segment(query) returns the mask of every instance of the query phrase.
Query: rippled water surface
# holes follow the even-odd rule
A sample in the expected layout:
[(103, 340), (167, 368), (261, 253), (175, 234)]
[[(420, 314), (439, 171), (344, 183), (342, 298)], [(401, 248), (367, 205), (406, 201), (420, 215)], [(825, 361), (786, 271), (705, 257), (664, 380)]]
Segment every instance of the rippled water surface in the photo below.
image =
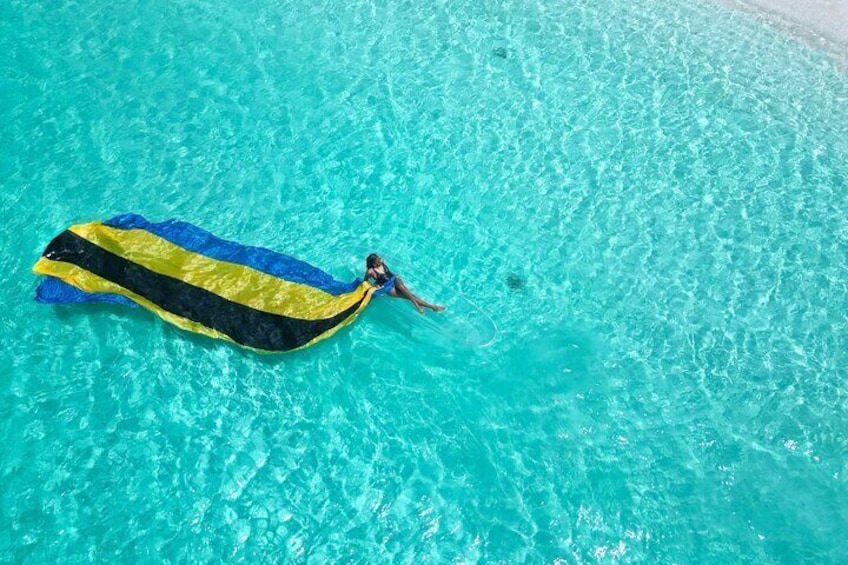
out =
[[(848, 77), (821, 54), (725, 9), (682, 1), (400, 2), (25, 2), (11, 0), (0, 5), (0, 304), (0, 560), (14, 562), (298, 562), (835, 563), (848, 561), (848, 354)], [(190, 221), (225, 238), (284, 251), (348, 280), (359, 273), (363, 256), (378, 250), (415, 291), (449, 306), (446, 315), (419, 317), (408, 304), (380, 298), (353, 326), (313, 348), (283, 356), (260, 356), (170, 327), (148, 313), (107, 306), (48, 307), (34, 304), (32, 265), (50, 239), (71, 224), (125, 213)]]

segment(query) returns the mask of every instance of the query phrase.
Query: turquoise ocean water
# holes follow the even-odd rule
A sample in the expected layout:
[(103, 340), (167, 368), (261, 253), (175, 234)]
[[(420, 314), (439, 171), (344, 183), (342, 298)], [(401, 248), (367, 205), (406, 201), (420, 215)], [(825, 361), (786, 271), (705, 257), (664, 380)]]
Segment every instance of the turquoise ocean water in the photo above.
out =
[[(680, 1), (324, 2), (10, 2), (0, 3), (0, 304), (0, 561), (6, 562), (611, 563), (844, 563), (848, 558), (848, 300), (848, 78), (824, 56), (743, 16), (712, 6)], [(225, 238), (284, 251), (348, 280), (374, 250), (419, 293), (449, 306), (448, 314), (420, 318), (407, 303), (380, 298), (350, 328), (315, 347), (284, 356), (260, 356), (170, 327), (148, 313), (109, 306), (48, 307), (35, 304), (32, 265), (51, 238), (69, 225), (125, 213), (190, 221)]]

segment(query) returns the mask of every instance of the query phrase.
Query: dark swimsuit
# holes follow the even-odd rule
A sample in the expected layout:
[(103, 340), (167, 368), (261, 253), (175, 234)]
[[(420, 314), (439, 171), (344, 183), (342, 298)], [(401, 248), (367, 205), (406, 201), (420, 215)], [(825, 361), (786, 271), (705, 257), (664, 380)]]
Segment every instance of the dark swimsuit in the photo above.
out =
[(377, 285), (383, 285), (387, 283), (391, 278), (395, 276), (389, 269), (385, 264), (384, 266), (385, 273), (377, 273), (375, 270), (375, 281)]

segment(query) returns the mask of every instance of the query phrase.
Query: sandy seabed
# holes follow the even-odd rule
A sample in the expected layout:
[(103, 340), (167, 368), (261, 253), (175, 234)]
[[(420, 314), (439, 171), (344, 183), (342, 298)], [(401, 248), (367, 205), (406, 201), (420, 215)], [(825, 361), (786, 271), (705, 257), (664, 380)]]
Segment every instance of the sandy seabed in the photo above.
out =
[(842, 69), (848, 71), (848, 0), (714, 0), (719, 4), (748, 13), (781, 30), (788, 33), (809, 44), (831, 54)]

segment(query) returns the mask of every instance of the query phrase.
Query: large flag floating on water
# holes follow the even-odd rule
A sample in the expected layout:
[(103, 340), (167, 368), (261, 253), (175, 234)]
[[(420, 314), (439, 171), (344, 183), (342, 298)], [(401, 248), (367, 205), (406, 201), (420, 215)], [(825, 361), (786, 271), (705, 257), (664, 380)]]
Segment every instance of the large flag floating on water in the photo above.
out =
[(51, 304), (98, 301), (145, 307), (180, 328), (262, 351), (288, 351), (308, 346), (329, 336), (354, 320), (374, 296), (391, 290), (394, 280), (379, 289), (366, 281), (342, 282), (312, 265), (267, 249), (242, 245), (221, 239), (193, 225), (175, 220), (153, 223), (136, 214), (125, 214), (106, 221), (72, 226), (52, 240), (34, 267), (34, 272), (46, 276), (37, 289), (36, 301)]

